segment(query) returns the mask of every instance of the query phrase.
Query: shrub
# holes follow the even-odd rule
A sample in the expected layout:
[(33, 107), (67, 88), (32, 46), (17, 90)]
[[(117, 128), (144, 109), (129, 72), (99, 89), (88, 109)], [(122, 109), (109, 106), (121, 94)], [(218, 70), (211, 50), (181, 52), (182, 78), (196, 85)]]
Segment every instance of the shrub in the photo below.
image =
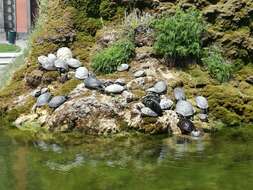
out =
[(174, 60), (177, 65), (178, 60), (186, 58), (199, 58), (201, 51), (201, 36), (205, 29), (204, 22), (202, 16), (199, 11), (194, 9), (190, 9), (185, 11), (178, 9), (175, 14), (176, 15), (171, 16), (167, 16), (162, 18), (155, 21), (153, 25), (156, 31), (156, 37), (157, 35), (156, 41), (154, 45), (154, 48), (157, 54), (165, 57), (167, 61), (170, 59)]
[(227, 62), (222, 55), (221, 51), (216, 47), (211, 47), (205, 50), (204, 55), (202, 59), (203, 64), (206, 66), (211, 76), (220, 82), (225, 82), (229, 80), (232, 74), (233, 68), (232, 70), (232, 65), (228, 63)]
[(105, 74), (114, 72), (120, 64), (127, 63), (133, 55), (134, 53), (134, 45), (131, 41), (127, 40), (123, 40), (117, 42), (111, 46), (103, 50), (95, 55), (92, 60), (92, 68), (97, 72), (105, 73)]

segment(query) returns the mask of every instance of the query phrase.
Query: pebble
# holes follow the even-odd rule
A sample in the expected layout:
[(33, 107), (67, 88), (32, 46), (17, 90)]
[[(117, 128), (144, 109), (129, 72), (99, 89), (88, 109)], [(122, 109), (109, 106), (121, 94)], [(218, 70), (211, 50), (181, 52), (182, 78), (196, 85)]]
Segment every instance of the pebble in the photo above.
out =
[(118, 84), (124, 86), (126, 85), (125, 79), (121, 78), (118, 79), (113, 83)]
[(146, 76), (146, 72), (143, 70), (138, 70), (140, 71), (136, 71), (134, 74), (134, 77), (137, 78), (143, 77)]
[(127, 64), (122, 64), (117, 67), (117, 71), (121, 72), (126, 71), (131, 67)]
[(105, 92), (110, 93), (117, 94), (121, 93), (126, 89), (122, 86), (117, 84), (114, 84), (110, 85), (105, 88)]
[(141, 109), (141, 114), (144, 116), (153, 117), (157, 117), (158, 115), (158, 114), (149, 108), (147, 107), (145, 107)]
[(199, 114), (199, 119), (203, 122), (207, 122), (208, 120), (208, 115), (206, 114)]

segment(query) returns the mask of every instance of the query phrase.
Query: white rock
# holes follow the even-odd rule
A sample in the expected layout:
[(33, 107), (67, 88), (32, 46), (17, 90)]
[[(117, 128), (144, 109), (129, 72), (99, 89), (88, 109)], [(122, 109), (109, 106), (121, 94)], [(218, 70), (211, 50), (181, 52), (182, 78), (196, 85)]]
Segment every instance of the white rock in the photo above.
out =
[(47, 57), (43, 55), (41, 56), (39, 56), (38, 59), (39, 64), (44, 65), (42, 64), (47, 64), (48, 62), (48, 57)]
[(121, 72), (126, 71), (129, 69), (129, 65), (127, 64), (122, 64), (117, 67), (117, 71)]
[(113, 83), (118, 84), (124, 86), (126, 84), (125, 79), (121, 78), (118, 79)]
[(105, 88), (105, 92), (110, 93), (118, 94), (123, 92), (125, 89), (123, 86), (117, 84), (114, 84), (110, 85)]
[(134, 94), (130, 92), (126, 91), (123, 91), (122, 95), (126, 101), (127, 103), (132, 102), (134, 98)]
[(80, 68), (76, 69), (75, 76), (77, 79), (82, 80), (86, 79), (87, 78), (89, 73), (87, 68), (85, 67), (78, 67)]
[(143, 70), (138, 70), (140, 71), (136, 71), (134, 74), (134, 77), (137, 78), (146, 76), (146, 72)]
[(154, 111), (147, 107), (145, 107), (141, 109), (141, 112), (142, 116), (155, 117), (159, 116), (158, 115), (158, 114), (154, 112)]
[(70, 49), (66, 47), (61, 47), (63, 48), (58, 49), (57, 54), (57, 58), (59, 59), (66, 60), (72, 58), (72, 53)]

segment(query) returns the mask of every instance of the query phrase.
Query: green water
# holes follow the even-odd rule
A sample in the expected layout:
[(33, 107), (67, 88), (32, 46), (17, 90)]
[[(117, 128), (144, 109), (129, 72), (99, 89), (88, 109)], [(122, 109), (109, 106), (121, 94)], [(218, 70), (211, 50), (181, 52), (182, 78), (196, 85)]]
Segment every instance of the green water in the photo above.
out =
[(119, 190), (123, 189), (136, 190), (245, 190), (249, 190), (253, 189), (253, 141), (249, 140), (235, 140), (215, 138), (211, 140), (188, 140), (163, 137), (154, 137), (142, 136), (110, 138), (105, 138), (83, 137), (83, 143), (78, 145), (71, 145), (52, 142), (36, 141), (27, 140), (26, 137), (20, 138), (16, 138), (10, 137), (6, 131), (0, 129), (0, 190)]

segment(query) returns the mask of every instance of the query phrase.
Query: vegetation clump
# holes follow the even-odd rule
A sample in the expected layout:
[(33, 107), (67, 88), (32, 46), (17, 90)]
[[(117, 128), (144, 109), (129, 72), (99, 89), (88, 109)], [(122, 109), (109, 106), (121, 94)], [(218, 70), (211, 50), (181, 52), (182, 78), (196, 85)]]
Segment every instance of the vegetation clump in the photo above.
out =
[(127, 40), (122, 40), (115, 43), (109, 47), (103, 50), (95, 55), (92, 60), (92, 67), (95, 71), (96, 72), (100, 72), (106, 74), (111, 73), (115, 71), (119, 65), (129, 62), (129, 61), (134, 54), (134, 50), (135, 46), (134, 45), (131, 41)]
[(191, 9), (184, 11), (178, 8), (174, 16), (167, 16), (157, 20), (154, 23), (154, 27), (156, 30), (156, 41), (154, 45), (154, 48), (157, 54), (164, 56), (167, 62), (170, 60), (179, 67), (179, 61), (183, 59), (192, 58), (196, 59), (200, 57), (201, 53), (201, 36), (205, 29), (205, 25), (201, 13), (197, 10)]
[(230, 78), (232, 74), (233, 69), (231, 64), (227, 63), (227, 62), (217, 47), (212, 47), (208, 49), (207, 49), (205, 53), (205, 55), (202, 59), (203, 62), (211, 76), (217, 80), (221, 83), (223, 82), (227, 82)]

